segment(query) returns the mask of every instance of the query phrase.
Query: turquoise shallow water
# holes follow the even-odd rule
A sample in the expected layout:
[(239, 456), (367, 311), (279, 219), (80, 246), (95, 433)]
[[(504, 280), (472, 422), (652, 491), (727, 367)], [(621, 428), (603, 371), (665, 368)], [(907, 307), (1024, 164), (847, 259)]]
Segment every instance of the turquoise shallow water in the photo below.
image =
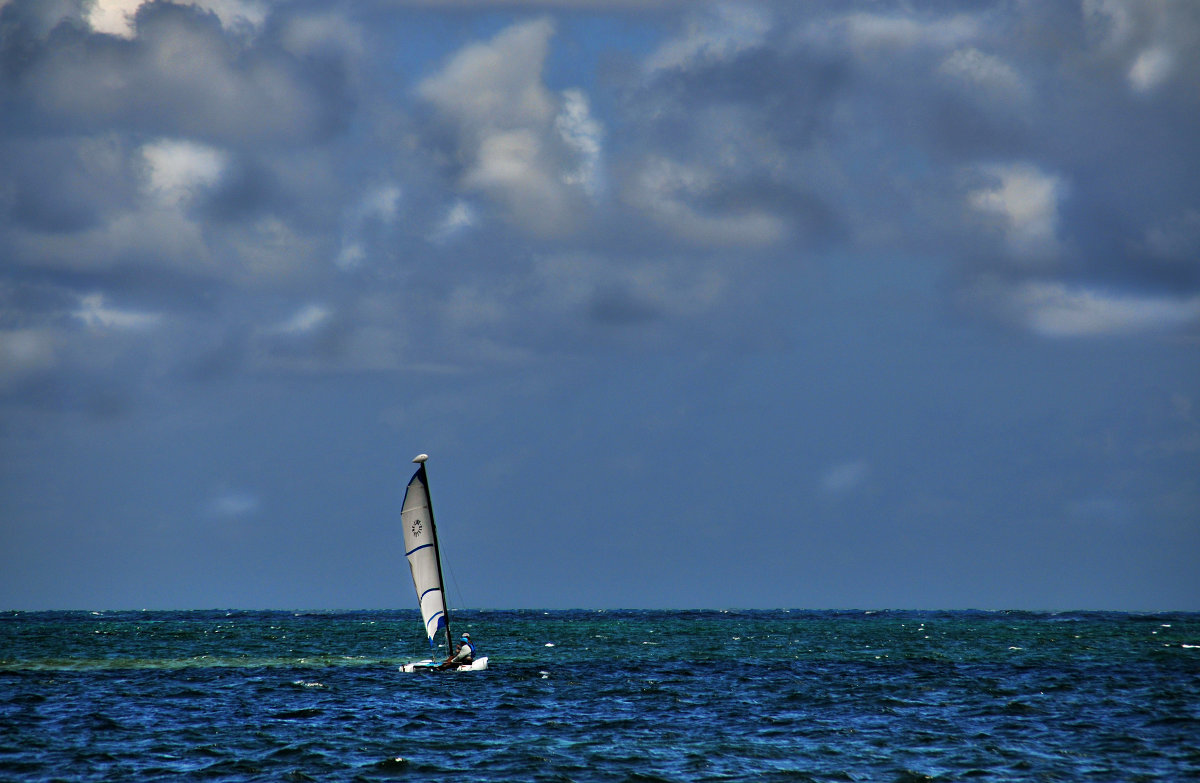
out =
[(464, 611), (455, 613), (455, 630), (469, 630), (492, 668), (470, 674), (400, 674), (398, 666), (429, 654), (415, 612), (210, 612), (12, 613), (0, 614), (0, 780), (179, 780), (780, 781), (1175, 781), (1200, 778), (1200, 614), (889, 612)]

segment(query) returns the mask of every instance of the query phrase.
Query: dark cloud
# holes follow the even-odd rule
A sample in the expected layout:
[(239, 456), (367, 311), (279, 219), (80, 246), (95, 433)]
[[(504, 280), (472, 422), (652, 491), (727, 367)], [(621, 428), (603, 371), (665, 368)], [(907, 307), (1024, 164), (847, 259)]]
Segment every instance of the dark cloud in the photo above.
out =
[(628, 286), (613, 284), (609, 284), (600, 288), (593, 293), (588, 304), (588, 314), (597, 321), (604, 324), (622, 326), (634, 325), (654, 320), (662, 316), (661, 310), (648, 302)]
[(214, 187), (202, 197), (197, 207), (204, 219), (219, 223), (234, 221), (252, 221), (270, 214), (292, 213), (295, 196), (286, 192), (272, 168), (251, 155), (233, 161)]
[[(430, 60), (419, 73), (401, 73), (382, 46), (405, 31), (403, 4), (332, 10), (302, 3), (271, 7), (262, 23), (234, 25), (201, 8), (156, 1), (140, 6), (129, 38), (92, 31), (83, 5), (15, 2), (3, 7), (0, 232), (10, 283), (34, 278), (67, 305), (17, 305), (21, 328), (59, 328), (88, 296), (103, 295), (110, 329), (152, 312), (160, 319), (123, 341), (197, 379), (265, 367), (312, 371), (403, 366), (413, 322), (438, 332), (423, 336), (448, 357), (525, 356), (591, 344), (586, 330), (618, 326), (686, 341), (748, 301), (771, 297), (775, 270), (849, 253), (900, 255), (952, 273), (938, 289), (951, 302), (988, 300), (970, 311), (1029, 327), (1048, 308), (1095, 308), (1089, 321), (1099, 333), (1112, 310), (1185, 314), (1200, 290), (1197, 169), (1197, 13), (1186, 4), (952, 4), (913, 10), (884, 4), (683, 5), (654, 13), (655, 38), (636, 67), (608, 70), (598, 81), (564, 85), (551, 74), (556, 48), (570, 48), (587, 25), (522, 15)], [(57, 336), (56, 365), (75, 360), (74, 333)], [(326, 308), (322, 323), (285, 325), (308, 307)]]
[(743, 111), (738, 116), (752, 123), (748, 131), (765, 131), (791, 148), (803, 147), (828, 130), (834, 100), (850, 85), (851, 70), (845, 60), (792, 47), (771, 50), (764, 41), (759, 48), (752, 48), (730, 56), (727, 60), (700, 60), (662, 68), (649, 74), (630, 111), (639, 117), (653, 118), (648, 130), (658, 134), (649, 138), (664, 142), (703, 141), (705, 128), (694, 123), (697, 110), (703, 114), (706, 107), (733, 107)]
[(36, 139), (20, 138), (7, 140), (0, 154), (0, 166), (7, 174), (6, 214), (16, 224), (47, 233), (67, 233), (93, 227), (107, 216), (129, 205), (135, 193), (135, 186), (123, 164), (126, 153), (126, 140), (110, 135), (97, 138), (81, 137)]
[(342, 127), (352, 102), (345, 72), (330, 61), (296, 57), (271, 39), (255, 39), (250, 45), (223, 29), (218, 17), (192, 7), (170, 3), (148, 3), (138, 10), (134, 39), (91, 32), (79, 19), (60, 22), (41, 40), (14, 9), (5, 42), (5, 90), (11, 110), (0, 127), (57, 132), (96, 132), (105, 128), (224, 141), (301, 142), (323, 138)]

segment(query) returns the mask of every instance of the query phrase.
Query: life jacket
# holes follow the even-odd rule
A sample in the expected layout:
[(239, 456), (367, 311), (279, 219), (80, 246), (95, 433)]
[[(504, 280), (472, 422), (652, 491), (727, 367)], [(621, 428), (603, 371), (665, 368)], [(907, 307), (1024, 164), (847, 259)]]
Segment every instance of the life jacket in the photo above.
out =
[[(472, 659), (474, 658), (476, 653), (476, 649), (474, 645), (468, 640), (466, 641), (462, 641), (462, 645), (469, 649), (469, 654)], [(462, 648), (460, 646), (460, 653)]]

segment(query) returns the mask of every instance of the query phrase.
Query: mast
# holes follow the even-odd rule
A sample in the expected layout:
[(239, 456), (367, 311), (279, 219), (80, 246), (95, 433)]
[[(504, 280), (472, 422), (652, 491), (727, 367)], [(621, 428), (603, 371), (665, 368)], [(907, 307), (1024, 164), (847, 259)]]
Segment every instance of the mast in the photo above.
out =
[(450, 629), (450, 616), (447, 595), (440, 554), (440, 544), (437, 537), (435, 516), (433, 511), (432, 494), (430, 490), (425, 465), (428, 455), (420, 454), (412, 460), (419, 465), (418, 472), (426, 490), (426, 495), (429, 506), (430, 528), (435, 551), (437, 555), (436, 560), (439, 586), (440, 584), (444, 614), (444, 629), (448, 656), (454, 654)]

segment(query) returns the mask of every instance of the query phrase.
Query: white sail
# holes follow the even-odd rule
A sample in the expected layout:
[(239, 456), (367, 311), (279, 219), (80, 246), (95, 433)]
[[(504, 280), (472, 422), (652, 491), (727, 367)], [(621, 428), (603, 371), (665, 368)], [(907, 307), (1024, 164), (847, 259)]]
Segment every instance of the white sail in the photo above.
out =
[(433, 519), (424, 462), (420, 459), (420, 466), (408, 484), (402, 507), (402, 523), (405, 552), (409, 563), (425, 629), (431, 643), (440, 629), (446, 628), (448, 621), (445, 593), (441, 572), (436, 532)]

